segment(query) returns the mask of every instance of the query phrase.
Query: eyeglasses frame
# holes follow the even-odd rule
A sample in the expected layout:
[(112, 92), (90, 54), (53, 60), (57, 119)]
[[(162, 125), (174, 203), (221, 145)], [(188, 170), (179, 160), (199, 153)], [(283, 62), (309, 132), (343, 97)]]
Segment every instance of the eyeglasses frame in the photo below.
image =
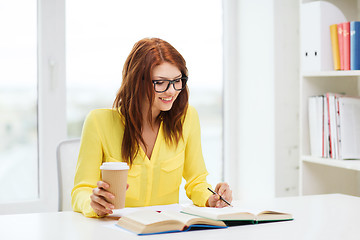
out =
[[(183, 90), (186, 86), (187, 80), (188, 82), (188, 77), (186, 76), (182, 76), (182, 77), (172, 80), (152, 80), (152, 81), (154, 85), (154, 91), (158, 93), (162, 93), (167, 91), (169, 89), (170, 85), (173, 85), (174, 90), (179, 91)], [(155, 88), (156, 81), (157, 82), (160, 81), (168, 82), (168, 84), (165, 90), (161, 91), (157, 91)], [(179, 80), (180, 79), (185, 82), (182, 88), (180, 89), (176, 89), (175, 86), (175, 82)]]

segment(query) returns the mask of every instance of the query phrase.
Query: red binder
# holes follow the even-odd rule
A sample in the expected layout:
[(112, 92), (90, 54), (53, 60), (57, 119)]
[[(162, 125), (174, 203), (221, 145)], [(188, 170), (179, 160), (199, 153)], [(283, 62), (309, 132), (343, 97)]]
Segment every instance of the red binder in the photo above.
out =
[(338, 41), (339, 47), (340, 63), (340, 70), (344, 70), (344, 46), (343, 31), (343, 27), (344, 23), (338, 23), (337, 27), (338, 31)]
[(344, 23), (343, 24), (343, 41), (344, 66), (344, 70), (350, 70), (350, 22), (346, 22)]

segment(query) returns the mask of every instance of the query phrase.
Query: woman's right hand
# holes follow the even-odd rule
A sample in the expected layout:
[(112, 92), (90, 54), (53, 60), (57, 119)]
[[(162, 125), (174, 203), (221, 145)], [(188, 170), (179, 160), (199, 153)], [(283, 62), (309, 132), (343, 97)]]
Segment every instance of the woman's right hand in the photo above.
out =
[(104, 216), (108, 214), (113, 214), (112, 209), (114, 209), (114, 205), (110, 203), (110, 199), (114, 199), (116, 197), (111, 193), (106, 190), (109, 188), (109, 184), (103, 181), (98, 181), (97, 184), (97, 188), (94, 188), (93, 191), (92, 195), (90, 196), (91, 202), (90, 204), (93, 209), (98, 216)]
[[(98, 216), (104, 216), (108, 214), (113, 214), (112, 209), (114, 209), (114, 205), (110, 203), (110, 199), (114, 199), (115, 197), (113, 194), (106, 190), (109, 188), (109, 184), (103, 181), (98, 181), (97, 184), (97, 188), (93, 188), (93, 193), (90, 197), (91, 201), (90, 205)], [(129, 187), (129, 184), (127, 184), (126, 191)]]

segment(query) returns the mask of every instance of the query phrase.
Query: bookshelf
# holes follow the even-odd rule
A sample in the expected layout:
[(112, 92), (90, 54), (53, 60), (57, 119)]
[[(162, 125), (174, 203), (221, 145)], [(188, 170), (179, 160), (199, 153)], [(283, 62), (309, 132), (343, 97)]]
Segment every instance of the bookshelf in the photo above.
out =
[[(320, 158), (310, 156), (310, 147), (308, 117), (308, 106), (307, 101), (310, 96), (319, 95), (323, 94), (327, 92), (341, 93), (352, 96), (359, 96), (359, 87), (360, 71), (337, 71), (328, 70), (324, 71), (300, 71), (300, 161), (299, 165), (300, 171), (300, 195), (335, 193), (339, 193), (360, 196), (360, 160), (347, 160)], [(331, 0), (330, 2), (339, 8), (344, 14), (348, 21), (360, 20), (359, 0)], [(308, 3), (313, 1), (303, 1), (300, 1), (300, 12), (302, 3)]]

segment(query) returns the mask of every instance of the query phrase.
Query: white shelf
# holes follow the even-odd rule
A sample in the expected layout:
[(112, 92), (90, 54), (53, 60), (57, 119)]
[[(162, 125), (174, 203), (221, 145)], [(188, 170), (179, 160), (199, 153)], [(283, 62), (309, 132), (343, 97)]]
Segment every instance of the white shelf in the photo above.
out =
[(352, 70), (348, 71), (330, 71), (312, 72), (306, 72), (302, 73), (302, 77), (341, 77), (356, 76), (360, 76), (360, 70)]
[[(300, 122), (300, 159), (299, 163), (300, 169), (300, 194), (312, 194), (339, 193), (360, 196), (360, 160), (345, 160), (315, 157), (309, 156), (310, 150), (310, 141), (308, 119), (308, 100), (310, 96), (321, 95), (327, 92), (341, 93), (351, 96), (360, 96), (360, 70), (330, 70), (328, 71), (304, 71), (300, 72), (300, 106), (299, 110)], [(341, 10), (347, 19), (358, 19), (360, 15), (360, 0), (325, 0), (325, 2), (329, 2), (333, 4)], [(300, 45), (303, 46), (307, 40), (301, 35), (305, 32), (300, 32)], [(300, 0), (300, 8), (303, 3), (314, 2), (318, 0)], [(302, 22), (304, 19), (300, 18), (300, 30)]]
[(324, 165), (334, 167), (340, 168), (357, 171), (360, 171), (360, 160), (345, 160), (335, 159), (323, 158), (308, 156), (303, 156), (302, 159), (303, 162), (307, 162), (312, 163)]

